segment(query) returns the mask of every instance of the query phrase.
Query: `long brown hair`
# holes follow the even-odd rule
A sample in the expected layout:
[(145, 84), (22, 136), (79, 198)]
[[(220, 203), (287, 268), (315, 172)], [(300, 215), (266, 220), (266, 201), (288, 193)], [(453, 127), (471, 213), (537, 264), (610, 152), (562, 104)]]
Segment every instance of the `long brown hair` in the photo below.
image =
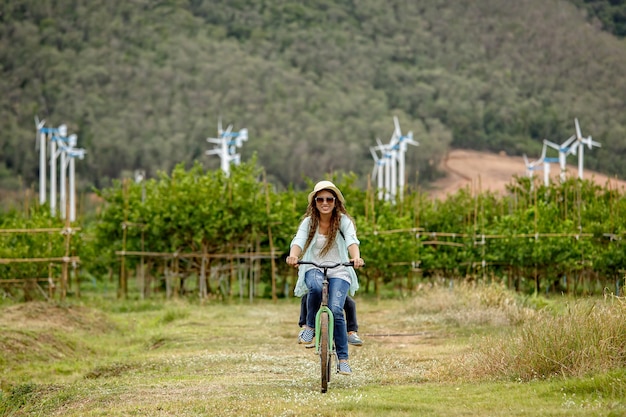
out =
[[(321, 255), (325, 255), (331, 249), (335, 242), (336, 236), (340, 229), (341, 214), (347, 215), (352, 220), (348, 214), (341, 200), (337, 196), (333, 190), (327, 189), (323, 189), (330, 192), (335, 198), (335, 202), (331, 217), (328, 237), (325, 245), (320, 252)], [(311, 243), (320, 222), (320, 213), (316, 206), (315, 195), (308, 205), (305, 215), (302, 218), (310, 217), (309, 229), (307, 239), (302, 252), (304, 254)]]

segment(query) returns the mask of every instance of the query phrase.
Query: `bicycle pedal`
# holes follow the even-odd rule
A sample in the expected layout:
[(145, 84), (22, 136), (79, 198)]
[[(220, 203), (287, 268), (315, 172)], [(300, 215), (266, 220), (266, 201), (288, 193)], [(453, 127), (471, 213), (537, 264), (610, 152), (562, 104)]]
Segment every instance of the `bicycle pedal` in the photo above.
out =
[(305, 347), (305, 348), (310, 349), (315, 347), (315, 343), (308, 343), (310, 344), (306, 344)]

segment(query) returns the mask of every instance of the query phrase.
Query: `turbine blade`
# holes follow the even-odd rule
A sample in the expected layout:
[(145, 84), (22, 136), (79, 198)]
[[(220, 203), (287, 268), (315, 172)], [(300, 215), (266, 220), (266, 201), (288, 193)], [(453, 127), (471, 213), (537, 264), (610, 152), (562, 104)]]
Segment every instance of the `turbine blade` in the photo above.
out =
[(244, 128), (239, 131), (239, 138), (243, 141), (247, 141), (248, 139), (248, 129), (246, 128)]
[(594, 146), (599, 147), (601, 147), (601, 144), (597, 142), (592, 140), (590, 135), (587, 139), (586, 143), (587, 143), (589, 149), (590, 149)]
[(550, 141), (546, 139), (543, 140), (544, 145), (546, 145), (558, 151), (561, 148), (557, 144)]
[(397, 136), (399, 139), (401, 136), (401, 132), (398, 119), (395, 115), (393, 118), (394, 122), (394, 128), (395, 128), (394, 132)]
[(573, 135), (565, 141), (561, 146), (564, 147), (566, 147), (570, 145), (576, 138), (576, 137), (577, 136)]

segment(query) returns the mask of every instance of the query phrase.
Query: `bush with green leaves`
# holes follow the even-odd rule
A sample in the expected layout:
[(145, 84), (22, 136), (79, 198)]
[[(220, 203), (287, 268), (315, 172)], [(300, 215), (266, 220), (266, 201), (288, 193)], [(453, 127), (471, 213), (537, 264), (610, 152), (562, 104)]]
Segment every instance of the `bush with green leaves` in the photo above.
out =
[[(362, 255), (368, 266), (359, 272), (363, 291), (381, 294), (381, 290), (413, 287), (416, 273), (427, 279), (479, 279), (502, 282), (522, 292), (552, 291), (579, 292), (620, 291), (626, 268), (624, 241), (626, 234), (626, 197), (623, 191), (595, 185), (589, 181), (570, 180), (549, 186), (531, 185), (527, 178), (517, 178), (510, 184), (506, 196), (487, 192), (475, 194), (466, 188), (443, 200), (432, 200), (424, 193), (408, 189), (403, 198), (393, 202), (379, 201), (374, 191), (360, 189), (353, 173), (330, 177), (345, 194), (348, 211), (356, 222)], [(263, 170), (254, 162), (233, 166), (229, 176), (220, 171), (205, 170), (199, 163), (187, 168), (182, 164), (156, 178), (139, 183), (121, 181), (99, 191), (105, 202), (96, 220), (85, 225), (83, 230), (72, 238), (71, 252), (81, 258), (81, 270), (95, 278), (120, 274), (122, 258), (127, 272), (141, 264), (152, 276), (163, 276), (166, 262), (177, 254), (177, 270), (182, 276), (201, 275), (200, 255), (206, 255), (216, 267), (229, 255), (274, 252), (274, 265), (265, 256), (255, 261), (260, 273), (254, 280), (267, 285), (273, 276), (279, 278), (279, 292), (290, 290), (294, 272), (281, 261), (306, 209), (308, 191), (276, 190), (265, 178)], [(0, 235), (2, 257), (28, 258), (63, 255), (63, 236), (59, 234), (4, 234)], [(26, 214), (10, 212), (2, 217), (1, 228), (63, 227), (63, 222), (53, 217), (43, 207)], [(46, 267), (41, 264), (0, 264), (0, 277), (29, 277), (43, 274)], [(231, 270), (228, 285), (232, 284), (232, 268), (252, 268), (242, 256), (235, 256), (230, 265)], [(315, 181), (307, 180), (310, 190)]]

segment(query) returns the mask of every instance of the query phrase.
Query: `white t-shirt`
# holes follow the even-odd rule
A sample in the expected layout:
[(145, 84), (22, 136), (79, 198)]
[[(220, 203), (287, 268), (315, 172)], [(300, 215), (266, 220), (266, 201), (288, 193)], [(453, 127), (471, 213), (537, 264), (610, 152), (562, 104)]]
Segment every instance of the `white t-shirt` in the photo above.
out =
[[(312, 261), (320, 265), (329, 264), (342, 263), (337, 241), (336, 239), (330, 250), (321, 259), (320, 254), (325, 245), (327, 240), (327, 236), (317, 233), (315, 245), (312, 249)], [(351, 281), (350, 274), (345, 266), (342, 265), (328, 270), (328, 276), (334, 278), (339, 278), (348, 282), (349, 284)]]

